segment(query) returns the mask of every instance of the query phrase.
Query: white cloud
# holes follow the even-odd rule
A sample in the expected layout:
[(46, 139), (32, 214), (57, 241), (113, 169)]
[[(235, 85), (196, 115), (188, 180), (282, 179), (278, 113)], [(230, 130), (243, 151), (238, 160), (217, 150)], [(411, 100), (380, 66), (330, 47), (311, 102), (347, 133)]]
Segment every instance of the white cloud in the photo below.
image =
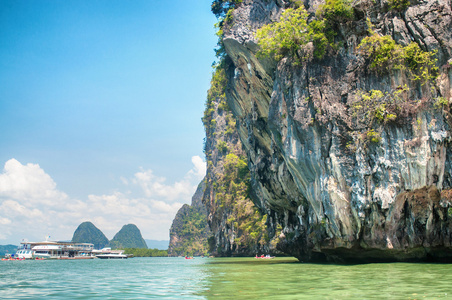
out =
[(11, 224), (11, 220), (7, 218), (0, 218), (0, 224), (2, 225), (6, 225)]
[(7, 216), (10, 218), (15, 217), (21, 217), (33, 219), (40, 218), (44, 218), (44, 215), (42, 211), (36, 208), (32, 207), (27, 207), (14, 200), (6, 200), (1, 203), (0, 208), (0, 213), (2, 213), (2, 215)]
[(28, 203), (34, 203), (44, 205), (53, 206), (58, 205), (59, 202), (67, 199), (67, 195), (61, 192), (56, 189), (56, 184), (49, 175), (42, 170), (38, 164), (31, 164), (23, 165), (15, 159), (10, 159), (5, 164), (4, 170), (3, 174), (0, 174), (0, 198), (14, 199), (24, 201)]
[(104, 214), (114, 217), (119, 218), (123, 216), (146, 216), (151, 212), (146, 202), (146, 199), (141, 199), (141, 201), (134, 199), (130, 199), (120, 192), (116, 192), (111, 195), (88, 195), (88, 211), (93, 214), (100, 211)]
[(183, 203), (176, 202), (176, 203), (169, 204), (163, 201), (151, 200), (151, 205), (154, 210), (160, 213), (166, 213), (173, 214), (175, 215), (179, 209), (183, 204)]
[(193, 168), (187, 172), (183, 179), (172, 184), (166, 184), (166, 178), (154, 175), (152, 170), (143, 170), (140, 172), (136, 173), (133, 182), (141, 187), (146, 197), (154, 198), (158, 198), (162, 197), (168, 201), (172, 202), (176, 200), (181, 200), (185, 203), (189, 202), (200, 181), (205, 176), (206, 170), (206, 163), (198, 156), (192, 157)]
[(63, 192), (58, 190), (55, 181), (37, 164), (30, 164), (23, 165), (15, 159), (8, 160), (5, 164), (4, 171), (0, 175), (0, 224), (2, 228), (0, 239), (0, 245), (5, 241), (17, 244), (23, 237), (32, 240), (42, 240), (46, 234), (50, 234), (52, 239), (66, 240), (72, 238), (72, 234), (80, 223), (86, 221), (91, 221), (111, 239), (120, 230), (123, 225), (132, 223), (138, 226), (144, 238), (159, 239), (169, 239), (169, 229), (173, 219), (179, 208), (185, 203), (189, 203), (200, 181), (205, 175), (206, 166), (204, 161), (198, 156), (194, 156), (192, 160), (193, 166), (181, 179), (174, 182), (167, 182), (166, 178), (155, 175), (152, 170), (142, 170), (134, 174), (133, 178), (120, 177), (123, 190), (103, 195), (89, 195), (84, 199), (73, 199)]
[(198, 182), (202, 180), (205, 176), (207, 167), (206, 164), (206, 163), (201, 157), (197, 156), (193, 156), (192, 159), (192, 163), (194, 164), (194, 168), (188, 173), (194, 175)]

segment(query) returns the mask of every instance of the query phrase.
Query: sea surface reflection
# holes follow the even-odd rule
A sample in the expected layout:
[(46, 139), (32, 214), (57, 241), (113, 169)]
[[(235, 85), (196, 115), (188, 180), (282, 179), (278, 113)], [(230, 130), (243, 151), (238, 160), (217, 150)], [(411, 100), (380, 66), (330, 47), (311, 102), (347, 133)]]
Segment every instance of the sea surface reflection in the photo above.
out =
[(317, 264), (302, 264), (293, 259), (278, 258), (273, 260), (260, 260), (245, 258), (219, 258), (208, 263), (208, 289), (205, 293), (206, 298), (275, 299), (427, 299), (452, 298), (452, 265), (444, 264), (422, 264), (398, 263), (347, 265)]
[(444, 264), (425, 264), (395, 263), (354, 265), (302, 264), (291, 258), (260, 259), (248, 258), (196, 258), (192, 260), (181, 258), (135, 258), (126, 260), (40, 261), (0, 261), (0, 299), (196, 299), (443, 299), (452, 298), (452, 265)]

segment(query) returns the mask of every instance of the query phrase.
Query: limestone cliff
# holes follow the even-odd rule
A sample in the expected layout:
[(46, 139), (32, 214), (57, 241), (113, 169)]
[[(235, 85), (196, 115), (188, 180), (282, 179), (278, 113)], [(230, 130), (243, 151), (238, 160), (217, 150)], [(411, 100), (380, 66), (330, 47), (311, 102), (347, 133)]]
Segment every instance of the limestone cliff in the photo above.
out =
[(206, 132), (205, 151), (207, 163), (206, 186), (203, 197), (203, 202), (207, 209), (208, 221), (212, 234), (208, 241), (210, 253), (217, 256), (248, 256), (269, 252), (268, 245), (269, 240), (266, 228), (267, 217), (261, 214), (250, 198), (250, 174), (247, 163), (247, 159), (237, 132), (236, 122), (226, 101), (225, 91), (228, 83), (224, 67), (229, 63), (224, 60), (220, 65), (216, 66), (212, 77), (211, 86), (208, 92), (203, 121)]
[(191, 256), (199, 256), (208, 254), (208, 246), (207, 241), (211, 234), (207, 221), (207, 212), (206, 207), (202, 204), (202, 199), (205, 187), (205, 179), (199, 185), (194, 195), (193, 196), (191, 205), (186, 204), (181, 207), (174, 218), (170, 231), (170, 241), (168, 251), (168, 256), (182, 256), (186, 255)]
[[(226, 101), (234, 116), (238, 135), (247, 157), (251, 176), (250, 194), (261, 211), (266, 213), (269, 237), (279, 239), (278, 248), (305, 261), (383, 261), (428, 259), (451, 260), (452, 211), (451, 207), (452, 161), (450, 104), (451, 90), (452, 15), (450, 0), (412, 1), (396, 9), (386, 0), (359, 0), (351, 2), (354, 18), (335, 23), (335, 48), (330, 48), (321, 59), (309, 54), (309, 43), (305, 48), (301, 64), (289, 55), (278, 61), (268, 58), (257, 58), (256, 30), (267, 24), (278, 21), (283, 12), (294, 5), (296, 1), (274, 0), (244, 0), (232, 13), (223, 29), (223, 42), (227, 55), (226, 75), (227, 79)], [(407, 46), (413, 41), (424, 51), (436, 52), (438, 76), (426, 84), (413, 79), (405, 68), (377, 72), (370, 67), (372, 61), (357, 47), (372, 31), (379, 36), (390, 36), (398, 45)], [(312, 20), (321, 1), (305, 0), (304, 4)], [(374, 106), (363, 112), (362, 103), (367, 99), (383, 106), (381, 120)], [(217, 234), (217, 245), (227, 245), (221, 239)], [(207, 185), (206, 191), (211, 192), (212, 182)], [(374, 96), (373, 91), (380, 91), (380, 97)], [(383, 98), (392, 100), (383, 104)], [(368, 119), (370, 110), (374, 119)]]

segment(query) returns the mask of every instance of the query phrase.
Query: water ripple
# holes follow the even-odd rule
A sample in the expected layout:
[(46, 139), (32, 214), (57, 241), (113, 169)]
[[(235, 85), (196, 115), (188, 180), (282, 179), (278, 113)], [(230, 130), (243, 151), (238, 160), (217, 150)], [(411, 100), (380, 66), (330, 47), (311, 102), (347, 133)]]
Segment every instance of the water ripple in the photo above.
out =
[(256, 260), (252, 258), (242, 258), (196, 259), (188, 261), (181, 258), (135, 258), (126, 260), (36, 261), (0, 262), (0, 299), (165, 299), (440, 299), (452, 297), (452, 278), (451, 265), (431, 264), (375, 264), (346, 266), (340, 265), (323, 265), (294, 263), (293, 259)]

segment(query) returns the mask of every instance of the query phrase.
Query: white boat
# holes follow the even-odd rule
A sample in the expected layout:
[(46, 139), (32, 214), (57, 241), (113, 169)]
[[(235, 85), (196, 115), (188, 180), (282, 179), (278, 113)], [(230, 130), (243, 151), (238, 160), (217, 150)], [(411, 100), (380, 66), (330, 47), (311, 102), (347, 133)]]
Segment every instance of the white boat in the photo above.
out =
[(93, 255), (98, 258), (103, 259), (127, 259), (128, 257), (128, 255), (124, 254), (124, 250), (113, 250), (110, 248), (104, 248), (100, 250), (93, 250)]
[(48, 240), (41, 242), (21, 242), (21, 245), (16, 253), (16, 257), (20, 258), (39, 259), (90, 259), (94, 258), (93, 252), (94, 245), (90, 243), (76, 243), (68, 242), (46, 241)]
[(14, 258), (23, 259), (32, 259), (33, 257), (33, 251), (28, 243), (24, 242), (22, 242), (19, 246), (14, 256)]

